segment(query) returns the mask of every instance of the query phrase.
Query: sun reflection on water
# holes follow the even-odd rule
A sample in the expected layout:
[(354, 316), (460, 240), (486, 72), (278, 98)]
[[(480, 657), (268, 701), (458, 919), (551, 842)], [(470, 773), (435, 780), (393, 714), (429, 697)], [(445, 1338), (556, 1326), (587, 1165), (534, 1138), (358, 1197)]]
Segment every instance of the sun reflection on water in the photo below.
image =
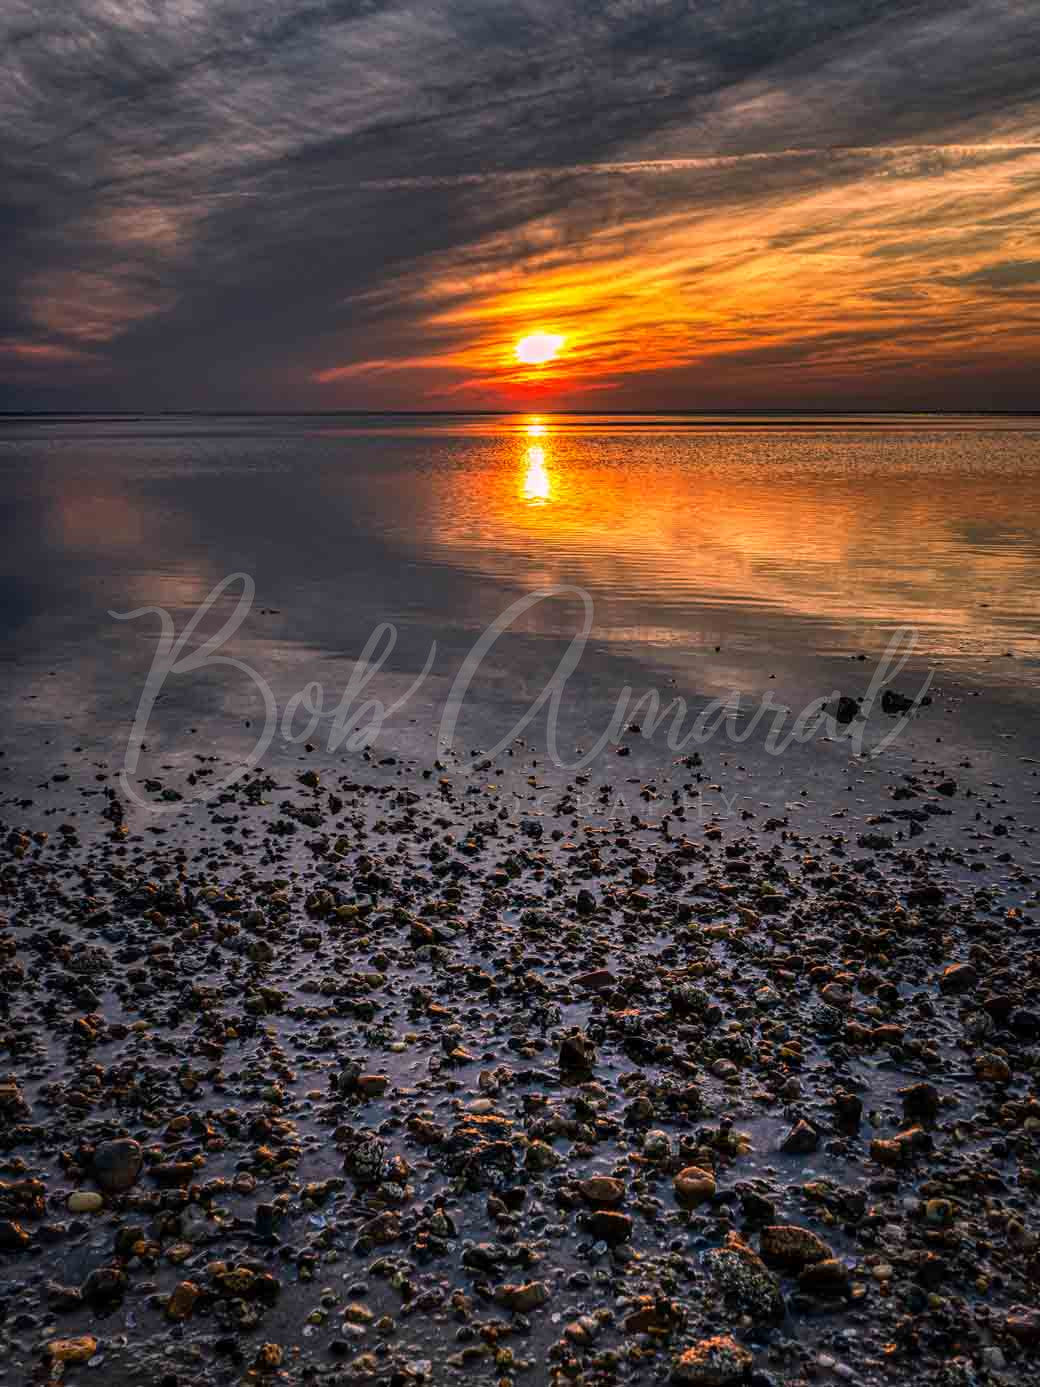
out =
[[(522, 499), (529, 506), (546, 506), (552, 499), (552, 481), (547, 465), (547, 455), (545, 447), (540, 444), (531, 444), (524, 452), (521, 459), (522, 474), (520, 491)], [(537, 416), (527, 422), (526, 433), (529, 438), (545, 438), (547, 430), (544, 424)]]
[(522, 492), (524, 500), (530, 505), (545, 505), (552, 500), (552, 483), (546, 464), (546, 453), (544, 447), (533, 445), (527, 449), (523, 459), (524, 465)]

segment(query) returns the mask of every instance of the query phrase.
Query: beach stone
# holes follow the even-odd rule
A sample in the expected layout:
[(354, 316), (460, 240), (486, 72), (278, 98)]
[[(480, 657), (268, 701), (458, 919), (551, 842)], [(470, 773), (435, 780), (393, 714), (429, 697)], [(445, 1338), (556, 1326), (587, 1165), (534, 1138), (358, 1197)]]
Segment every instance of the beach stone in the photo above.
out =
[(559, 1063), (561, 1070), (582, 1071), (590, 1069), (594, 1066), (597, 1056), (596, 1048), (582, 1031), (574, 1031), (561, 1039), (559, 1054)]
[(104, 1197), (95, 1191), (74, 1191), (67, 1200), (67, 1207), (71, 1213), (95, 1213), (104, 1207)]
[(821, 998), (828, 1005), (834, 1008), (843, 1009), (849, 1006), (852, 1001), (852, 993), (848, 988), (837, 982), (830, 982), (821, 991)]
[(645, 1134), (643, 1140), (643, 1154), (647, 1159), (657, 1161), (666, 1159), (671, 1154), (671, 1143), (668, 1133), (659, 1129), (652, 1129)]
[(933, 1084), (926, 1082), (921, 1082), (898, 1090), (899, 1094), (902, 1098), (904, 1115), (907, 1120), (921, 1120), (931, 1122), (937, 1117), (941, 1103), (940, 1094)]
[(140, 1144), (133, 1139), (125, 1138), (102, 1142), (95, 1151), (93, 1159), (94, 1179), (105, 1193), (122, 1193), (135, 1183), (140, 1172), (143, 1158)]
[(595, 1236), (612, 1245), (628, 1242), (631, 1237), (632, 1229), (632, 1220), (630, 1216), (614, 1210), (600, 1209), (590, 1215), (590, 1225)]
[(525, 1169), (535, 1172), (542, 1172), (551, 1169), (560, 1164), (563, 1158), (553, 1147), (544, 1141), (536, 1140), (529, 1145), (526, 1152), (524, 1161)]
[(761, 1255), (766, 1262), (797, 1269), (809, 1264), (833, 1258), (833, 1253), (829, 1246), (810, 1230), (794, 1225), (771, 1225), (762, 1229), (760, 1237)]
[(1007, 1316), (1004, 1327), (1008, 1334), (1018, 1342), (1031, 1347), (1040, 1344), (1040, 1310), (1014, 1305)]
[(728, 1336), (717, 1336), (702, 1341), (683, 1352), (673, 1365), (672, 1380), (695, 1387), (726, 1387), (747, 1375), (754, 1361), (750, 1351)]
[(524, 1284), (503, 1284), (496, 1289), (494, 1296), (495, 1302), (512, 1311), (519, 1313), (527, 1313), (546, 1303), (550, 1297), (549, 1289), (544, 1282), (534, 1281)]
[(850, 1286), (850, 1272), (841, 1260), (833, 1257), (829, 1257), (803, 1267), (798, 1277), (799, 1289), (814, 1295), (846, 1295)]
[(786, 1154), (807, 1154), (816, 1150), (819, 1145), (819, 1137), (817, 1131), (808, 1123), (800, 1118), (781, 1141), (779, 1149)]
[(356, 1081), (356, 1087), (365, 1097), (375, 1097), (382, 1096), (387, 1090), (390, 1082), (387, 1075), (379, 1074), (361, 1074)]
[(726, 1245), (706, 1253), (705, 1262), (710, 1274), (727, 1299), (749, 1314), (766, 1322), (775, 1323), (782, 1319), (785, 1312), (785, 1305), (778, 1280), (768, 1269), (760, 1257), (735, 1232), (727, 1234)]
[(972, 964), (963, 962), (949, 964), (944, 970), (939, 980), (940, 990), (946, 994), (962, 993), (975, 987), (979, 981), (977, 971)]
[(82, 1297), (96, 1309), (101, 1309), (120, 1302), (126, 1293), (128, 1278), (126, 1271), (119, 1265), (111, 1265), (95, 1268), (86, 1278), (81, 1289)]
[(954, 1206), (950, 1200), (942, 1198), (932, 1198), (927, 1200), (924, 1206), (924, 1220), (931, 1227), (948, 1227), (953, 1223), (955, 1214)]
[(166, 1306), (166, 1317), (175, 1322), (181, 1322), (188, 1319), (192, 1313), (196, 1302), (201, 1294), (201, 1288), (196, 1284), (190, 1281), (183, 1281), (177, 1285), (171, 1294)]
[(851, 697), (843, 695), (839, 698), (836, 713), (836, 719), (841, 725), (846, 725), (852, 722), (859, 710), (859, 704), (857, 700)]
[(1004, 1084), (1010, 1081), (1012, 1073), (1011, 1067), (1003, 1057), (993, 1054), (984, 1054), (977, 1057), (975, 1064), (975, 1074), (978, 1081), (1000, 1084)]
[(714, 1174), (696, 1166), (689, 1166), (677, 1173), (673, 1182), (677, 1201), (684, 1207), (692, 1207), (713, 1197), (716, 1192), (716, 1180)]
[(609, 1176), (597, 1175), (583, 1180), (579, 1186), (580, 1195), (591, 1205), (603, 1207), (612, 1207), (622, 1202), (625, 1192), (625, 1187), (622, 1181)]
[(844, 1131), (854, 1131), (858, 1129), (862, 1118), (863, 1106), (862, 1099), (856, 1094), (845, 1091), (840, 1091), (835, 1095), (834, 1104), (838, 1122)]
[(70, 1363), (87, 1362), (97, 1352), (98, 1342), (93, 1336), (85, 1335), (77, 1338), (57, 1339), (48, 1342), (47, 1351), (50, 1357), (57, 1362)]
[(611, 991), (616, 985), (617, 981), (615, 975), (605, 968), (584, 973), (577, 976), (573, 979), (575, 985), (589, 991), (599, 993)]
[(870, 1157), (879, 1164), (892, 1168), (897, 1168), (909, 1165), (915, 1153), (927, 1149), (930, 1145), (930, 1139), (920, 1126), (914, 1126), (890, 1139), (878, 1138), (870, 1142)]
[(0, 1250), (11, 1251), (20, 1251), (29, 1245), (31, 1238), (29, 1233), (16, 1221), (8, 1220), (0, 1220)]

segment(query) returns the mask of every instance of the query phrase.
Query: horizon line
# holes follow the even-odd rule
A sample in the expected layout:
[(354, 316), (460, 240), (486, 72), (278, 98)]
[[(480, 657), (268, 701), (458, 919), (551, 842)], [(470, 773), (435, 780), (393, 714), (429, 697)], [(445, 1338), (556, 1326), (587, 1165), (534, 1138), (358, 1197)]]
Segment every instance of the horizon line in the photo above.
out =
[(1040, 418), (1040, 409), (858, 408), (834, 409), (790, 407), (674, 408), (634, 409), (456, 409), (452, 410), (370, 409), (309, 410), (303, 409), (143, 409), (109, 410), (70, 409), (56, 410), (0, 410), (0, 420), (26, 418), (284, 417), (486, 417), (509, 416), (577, 416), (584, 417), (617, 416), (643, 418), (657, 415), (675, 417), (786, 416), (845, 417), (849, 416), (886, 417), (993, 417)]

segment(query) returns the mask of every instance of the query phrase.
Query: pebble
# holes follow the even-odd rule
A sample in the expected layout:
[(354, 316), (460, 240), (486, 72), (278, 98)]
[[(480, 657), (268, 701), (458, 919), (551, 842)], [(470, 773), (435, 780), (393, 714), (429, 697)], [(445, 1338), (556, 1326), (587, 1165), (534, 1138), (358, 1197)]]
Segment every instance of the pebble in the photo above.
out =
[(126, 1138), (103, 1142), (95, 1149), (93, 1160), (93, 1173), (96, 1181), (103, 1191), (112, 1194), (124, 1192), (133, 1186), (141, 1169), (143, 1158), (140, 1144), (135, 1140)]
[(745, 1378), (753, 1363), (753, 1357), (749, 1350), (729, 1336), (718, 1336), (701, 1341), (681, 1354), (673, 1365), (672, 1376), (674, 1381), (696, 1387), (726, 1387)]
[(104, 1207), (104, 1197), (98, 1193), (91, 1191), (75, 1191), (68, 1197), (67, 1204), (69, 1211), (73, 1213), (96, 1213)]

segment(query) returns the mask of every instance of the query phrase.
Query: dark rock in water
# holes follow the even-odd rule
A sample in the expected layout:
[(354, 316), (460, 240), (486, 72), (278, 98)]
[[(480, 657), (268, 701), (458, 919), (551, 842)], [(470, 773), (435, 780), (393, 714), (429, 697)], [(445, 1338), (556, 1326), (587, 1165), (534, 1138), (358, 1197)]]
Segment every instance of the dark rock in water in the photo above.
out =
[(96, 1182), (106, 1193), (121, 1193), (130, 1188), (136, 1181), (142, 1166), (142, 1151), (138, 1142), (128, 1137), (101, 1143), (96, 1149), (93, 1158), (93, 1171)]
[(1007, 1333), (1019, 1343), (1032, 1347), (1040, 1343), (1040, 1310), (1015, 1305), (1008, 1314), (1004, 1327)]
[(578, 913), (587, 916), (592, 914), (596, 911), (597, 904), (595, 896), (588, 890), (583, 888), (578, 891), (576, 901), (576, 906)]
[(263, 1241), (272, 1243), (277, 1241), (277, 1234), (278, 1212), (275, 1205), (264, 1203), (257, 1205), (254, 1216), (255, 1230), (258, 1237)]
[(195, 1166), (189, 1161), (156, 1164), (149, 1169), (149, 1175), (161, 1186), (167, 1188), (182, 1186), (190, 1183), (196, 1172)]
[(588, 1203), (596, 1207), (613, 1207), (624, 1199), (625, 1187), (622, 1181), (608, 1176), (591, 1176), (580, 1183), (579, 1192)]
[(940, 1105), (940, 1095), (935, 1086), (927, 1082), (922, 1082), (897, 1090), (903, 1101), (904, 1117), (909, 1120), (922, 1120), (930, 1122), (934, 1121), (938, 1113)]
[(798, 1283), (801, 1290), (813, 1295), (825, 1296), (846, 1295), (850, 1287), (850, 1274), (848, 1269), (839, 1258), (826, 1258), (820, 1261), (805, 1266), (799, 1275)]
[(589, 991), (598, 993), (611, 991), (617, 983), (616, 977), (608, 969), (600, 969), (576, 976), (573, 980), (575, 985), (583, 988)]
[(836, 718), (839, 723), (845, 725), (851, 723), (858, 713), (860, 708), (859, 702), (855, 699), (848, 696), (841, 696), (838, 701)]
[(673, 1366), (671, 1380), (694, 1387), (725, 1387), (746, 1377), (753, 1361), (751, 1352), (728, 1336), (718, 1336), (702, 1341), (683, 1352)]
[(560, 1044), (559, 1063), (561, 1070), (581, 1072), (591, 1070), (595, 1064), (597, 1056), (596, 1048), (582, 1031), (574, 1031), (563, 1037)]
[(885, 689), (882, 694), (881, 706), (883, 712), (889, 715), (898, 715), (911, 710), (915, 705), (914, 700), (907, 697), (891, 689)]
[(870, 1157), (879, 1164), (893, 1168), (908, 1166), (916, 1154), (931, 1149), (932, 1139), (920, 1126), (914, 1126), (890, 1139), (876, 1139), (870, 1142)]
[(1018, 1008), (1011, 1013), (1009, 1020), (1010, 1029), (1017, 1035), (1030, 1039), (1035, 1039), (1040, 1033), (1040, 1013), (1024, 1008)]
[(82, 1297), (96, 1309), (105, 1307), (121, 1301), (126, 1292), (128, 1281), (127, 1273), (119, 1266), (107, 1266), (95, 1270), (88, 1276), (81, 1289)]
[(706, 1254), (705, 1261), (710, 1274), (728, 1300), (739, 1309), (766, 1323), (777, 1323), (784, 1317), (785, 1305), (778, 1280), (768, 1269), (760, 1257), (735, 1233), (730, 1233), (724, 1246)]
[(863, 1105), (862, 1100), (858, 1095), (844, 1091), (839, 1091), (834, 1098), (837, 1120), (843, 1131), (854, 1132), (858, 1130), (862, 1117)]
[(782, 1139), (778, 1147), (784, 1154), (807, 1154), (816, 1150), (819, 1145), (819, 1136), (816, 1130), (805, 1120), (799, 1119), (791, 1129)]
[(809, 1264), (833, 1259), (832, 1249), (810, 1230), (794, 1225), (772, 1225), (763, 1229), (761, 1235), (761, 1254), (765, 1262), (797, 1269)]
[(609, 1244), (615, 1245), (629, 1241), (632, 1231), (632, 1216), (614, 1210), (599, 1209), (587, 1215), (587, 1225), (595, 1236), (602, 1239)]
[(772, 1222), (776, 1216), (776, 1206), (772, 1201), (753, 1190), (747, 1189), (742, 1191), (740, 1195), (742, 1212), (747, 1224), (754, 1226)]
[(961, 962), (948, 965), (944, 970), (939, 980), (940, 990), (945, 994), (965, 992), (977, 986), (978, 980), (978, 972), (972, 964)]
[(7, 1251), (20, 1251), (27, 1247), (31, 1241), (30, 1234), (15, 1221), (7, 1220), (0, 1220), (0, 1249)]
[(945, 900), (945, 893), (941, 888), (933, 883), (925, 882), (909, 889), (906, 894), (907, 901), (911, 906), (920, 907), (938, 906)]

